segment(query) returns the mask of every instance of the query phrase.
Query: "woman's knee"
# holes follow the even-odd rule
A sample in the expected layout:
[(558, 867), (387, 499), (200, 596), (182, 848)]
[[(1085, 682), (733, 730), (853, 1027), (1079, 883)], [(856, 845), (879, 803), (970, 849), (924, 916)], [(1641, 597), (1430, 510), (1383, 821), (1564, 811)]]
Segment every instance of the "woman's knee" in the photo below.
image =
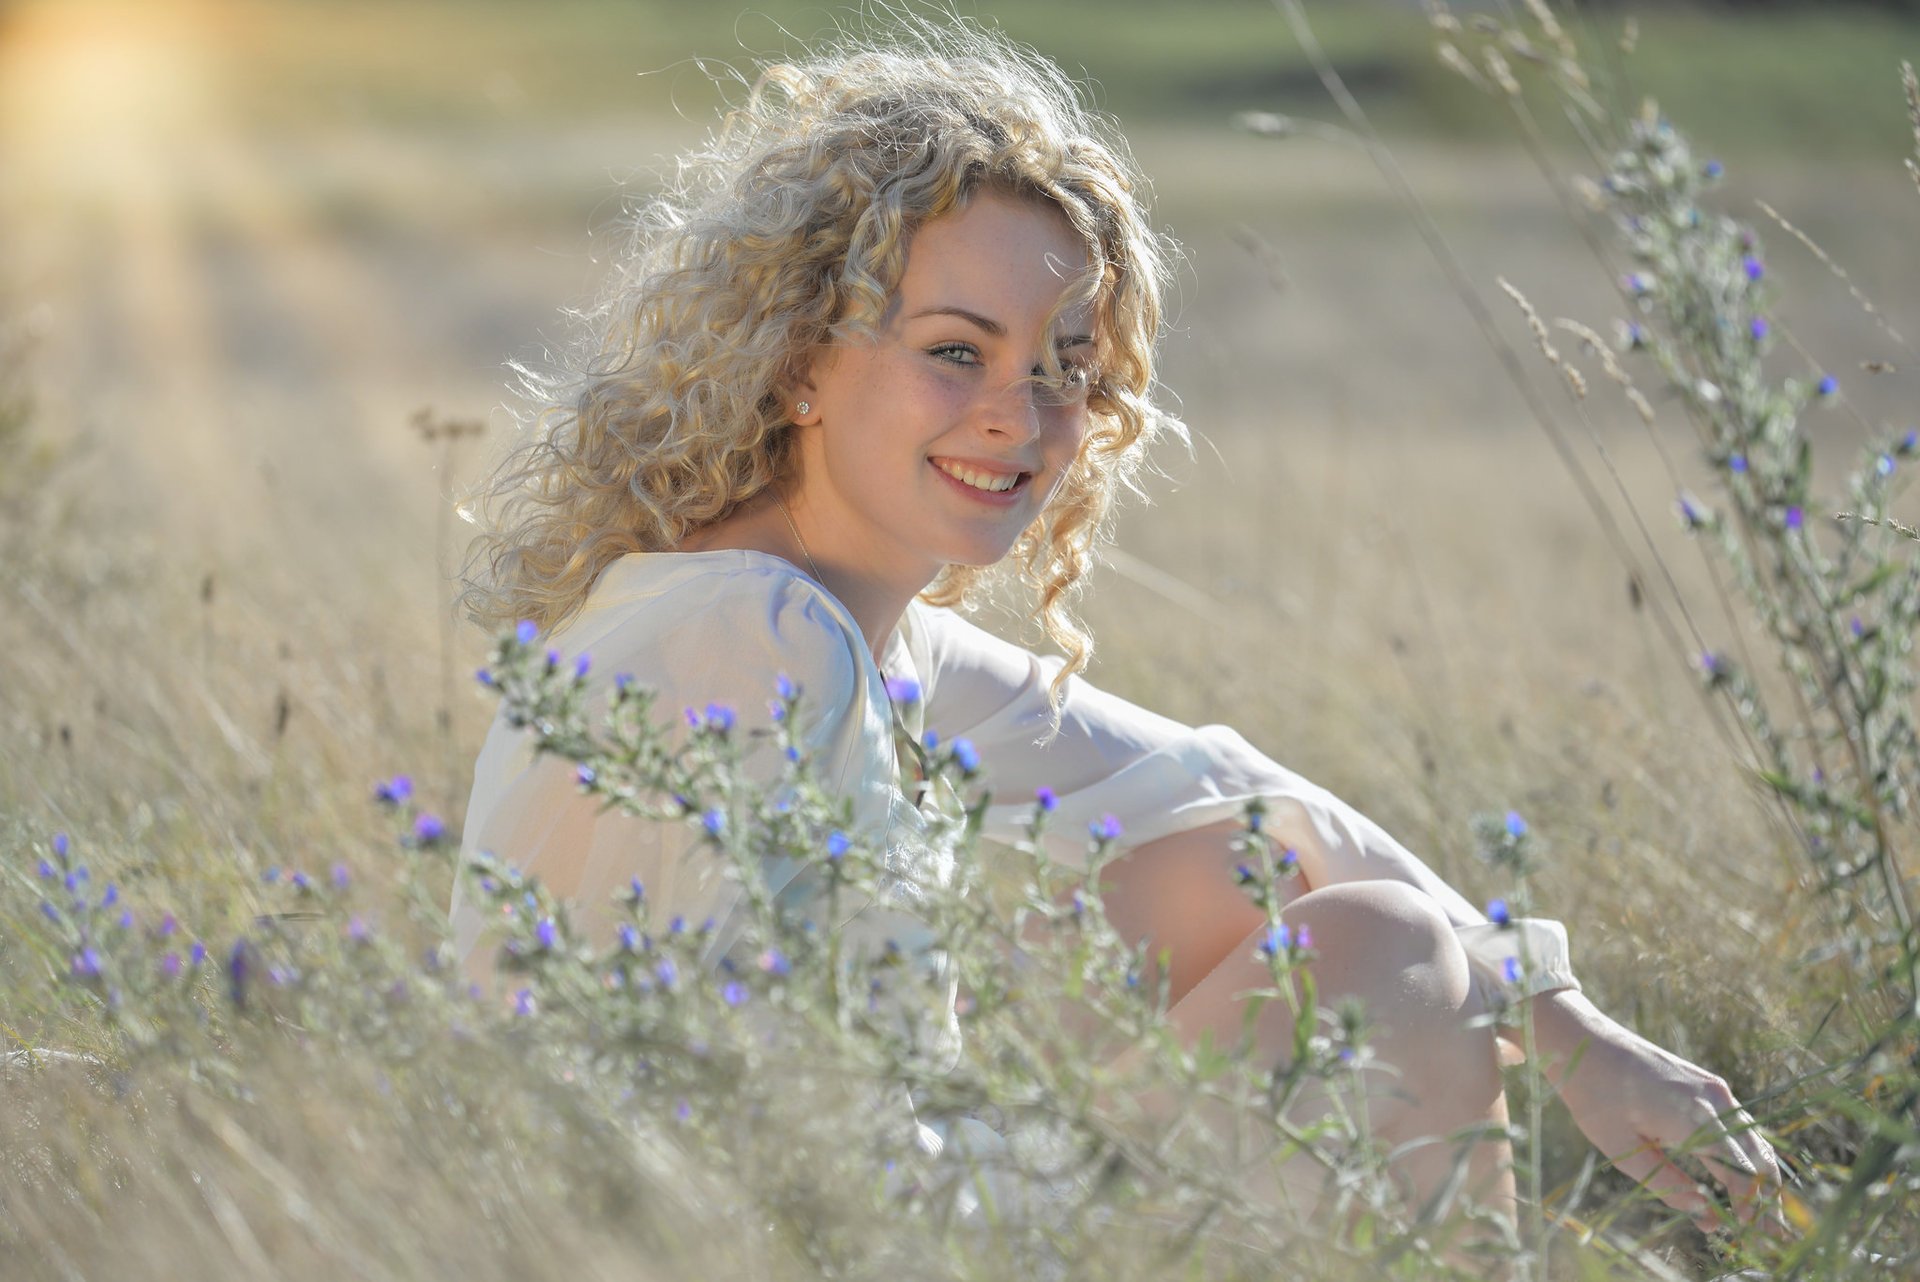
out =
[(1349, 993), (1391, 1005), (1407, 1004), (1437, 1010), (1462, 1010), (1471, 996), (1471, 978), (1464, 953), (1449, 919), (1434, 898), (1404, 882), (1380, 880), (1339, 884), (1312, 891), (1287, 907), (1282, 916), (1296, 930), (1303, 926), (1310, 931), (1315, 954), (1314, 972), (1321, 994)]

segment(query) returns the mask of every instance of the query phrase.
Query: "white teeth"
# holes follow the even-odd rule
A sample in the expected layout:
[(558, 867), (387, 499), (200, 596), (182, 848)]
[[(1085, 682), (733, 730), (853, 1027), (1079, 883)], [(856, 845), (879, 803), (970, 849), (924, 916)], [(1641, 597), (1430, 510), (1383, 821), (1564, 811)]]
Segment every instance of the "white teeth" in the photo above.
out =
[(945, 462), (935, 462), (941, 471), (972, 487), (990, 492), (1003, 492), (1011, 489), (1019, 482), (1020, 474), (1001, 476), (977, 472), (959, 465)]

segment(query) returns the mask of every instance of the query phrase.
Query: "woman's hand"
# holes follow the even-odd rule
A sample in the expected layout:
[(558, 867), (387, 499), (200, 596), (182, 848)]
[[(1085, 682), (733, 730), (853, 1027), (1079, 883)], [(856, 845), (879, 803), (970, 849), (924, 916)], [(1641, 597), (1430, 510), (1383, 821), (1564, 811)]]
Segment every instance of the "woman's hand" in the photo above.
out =
[(1727, 1190), (1739, 1219), (1751, 1222), (1758, 1214), (1776, 1228), (1784, 1226), (1777, 1207), (1781, 1171), (1773, 1151), (1723, 1079), (1669, 1052), (1610, 1019), (1577, 993), (1561, 991), (1539, 995), (1533, 1002), (1536, 1049), (1549, 1080), (1554, 1083), (1583, 1134), (1620, 1169), (1705, 1228), (1719, 1226), (1719, 1211), (1704, 1189), (1674, 1160), (1685, 1154), (1697, 1158)]

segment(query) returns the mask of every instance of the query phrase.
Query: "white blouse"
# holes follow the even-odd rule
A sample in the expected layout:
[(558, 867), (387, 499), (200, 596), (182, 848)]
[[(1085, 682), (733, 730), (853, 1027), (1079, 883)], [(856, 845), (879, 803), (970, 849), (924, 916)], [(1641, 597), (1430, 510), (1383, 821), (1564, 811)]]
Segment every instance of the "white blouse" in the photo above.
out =
[[(1051, 733), (1047, 691), (1063, 660), (1035, 655), (971, 624), (949, 609), (912, 602), (876, 664), (854, 618), (832, 595), (790, 563), (767, 553), (729, 550), (627, 555), (604, 570), (582, 610), (548, 641), (565, 656), (592, 655), (588, 707), (602, 706), (617, 673), (659, 692), (656, 716), (725, 703), (749, 726), (762, 718), (781, 674), (803, 689), (796, 733), (822, 784), (853, 799), (856, 823), (877, 843), (916, 819), (899, 786), (887, 678), (917, 681), (923, 698), (899, 710), (911, 732), (969, 738), (983, 760), (983, 782), (997, 800), (986, 814), (985, 837), (1009, 843), (1024, 837), (1038, 787), (1051, 788), (1059, 802), (1043, 840), (1051, 857), (1073, 866), (1085, 862), (1087, 826), (1111, 814), (1121, 822), (1127, 847), (1241, 816), (1252, 798), (1299, 807), (1318, 840), (1315, 884), (1386, 878), (1408, 881), (1430, 894), (1454, 924), (1478, 983), (1512, 993), (1577, 987), (1561, 925), (1532, 917), (1499, 928), (1374, 823), (1325, 790), (1268, 759), (1225, 725), (1189, 728), (1073, 678), (1067, 683), (1058, 734)], [(711, 859), (683, 857), (695, 839), (686, 828), (608, 812), (579, 789), (569, 762), (534, 758), (527, 735), (496, 718), (477, 761), (461, 861), (484, 849), (535, 876), (570, 905), (591, 940), (611, 942), (613, 896), (637, 875), (658, 911), (727, 922), (735, 894)], [(456, 952), (465, 960), (480, 933), (481, 919), (456, 882), (453, 921)], [(1528, 970), (1523, 985), (1508, 984), (1503, 973), (1524, 945)], [(897, 913), (870, 913), (870, 929), (898, 930)], [(773, 892), (805, 870), (768, 870)]]

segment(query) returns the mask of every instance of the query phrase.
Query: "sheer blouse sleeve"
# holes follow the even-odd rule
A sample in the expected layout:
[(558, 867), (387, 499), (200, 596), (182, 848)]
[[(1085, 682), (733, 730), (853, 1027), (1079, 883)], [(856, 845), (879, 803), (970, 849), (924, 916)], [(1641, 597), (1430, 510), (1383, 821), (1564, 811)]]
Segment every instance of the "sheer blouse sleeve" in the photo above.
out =
[[(1053, 734), (1046, 692), (1063, 660), (1039, 656), (993, 636), (946, 609), (914, 604), (910, 648), (923, 685), (925, 725), (945, 737), (967, 736), (979, 753), (995, 800), (985, 819), (987, 836), (1009, 841), (1024, 835), (1038, 787), (1049, 787), (1059, 799), (1046, 839), (1051, 857), (1076, 866), (1085, 862), (1088, 826), (1111, 815), (1121, 822), (1128, 847), (1242, 816), (1247, 802), (1260, 797), (1273, 811), (1273, 831), (1289, 833), (1309, 887), (1371, 879), (1404, 880), (1432, 896), (1453, 924), (1478, 980), (1496, 989), (1534, 993), (1579, 986), (1570, 966), (1566, 934), (1559, 922), (1532, 917), (1497, 926), (1379, 826), (1326, 790), (1266, 757), (1226, 725), (1189, 727), (1114, 696), (1076, 677), (1068, 680), (1058, 733)], [(1509, 969), (1525, 962), (1520, 984), (1508, 980)]]
[[(877, 671), (860, 661), (864, 646), (845, 612), (804, 578), (762, 565), (719, 573), (674, 571), (666, 583), (608, 572), (581, 614), (550, 640), (569, 662), (582, 653), (593, 659), (587, 708), (603, 708), (617, 674), (658, 691), (655, 717), (676, 719), (676, 736), (687, 733), (680, 710), (724, 704), (735, 711), (741, 731), (770, 724), (769, 702), (783, 673), (803, 690), (795, 729), (823, 784), (854, 799), (857, 820), (882, 829), (892, 819), (890, 738)], [(497, 718), (478, 757), (461, 861), (484, 849), (543, 882), (569, 909), (590, 940), (606, 946), (618, 924), (614, 895), (638, 877), (657, 917), (680, 914), (696, 925), (711, 917), (718, 923), (713, 951), (723, 950), (737, 893), (716, 860), (701, 853), (693, 826), (642, 820), (608, 809), (582, 792), (570, 761), (534, 755), (527, 734)], [(462, 878), (456, 883), (452, 924), (456, 952), (475, 975), (488, 973), (488, 958), (473, 955), (482, 924)], [(746, 770), (764, 783), (780, 770), (779, 753), (768, 743), (748, 751)], [(767, 868), (770, 889), (777, 894), (798, 868)]]

